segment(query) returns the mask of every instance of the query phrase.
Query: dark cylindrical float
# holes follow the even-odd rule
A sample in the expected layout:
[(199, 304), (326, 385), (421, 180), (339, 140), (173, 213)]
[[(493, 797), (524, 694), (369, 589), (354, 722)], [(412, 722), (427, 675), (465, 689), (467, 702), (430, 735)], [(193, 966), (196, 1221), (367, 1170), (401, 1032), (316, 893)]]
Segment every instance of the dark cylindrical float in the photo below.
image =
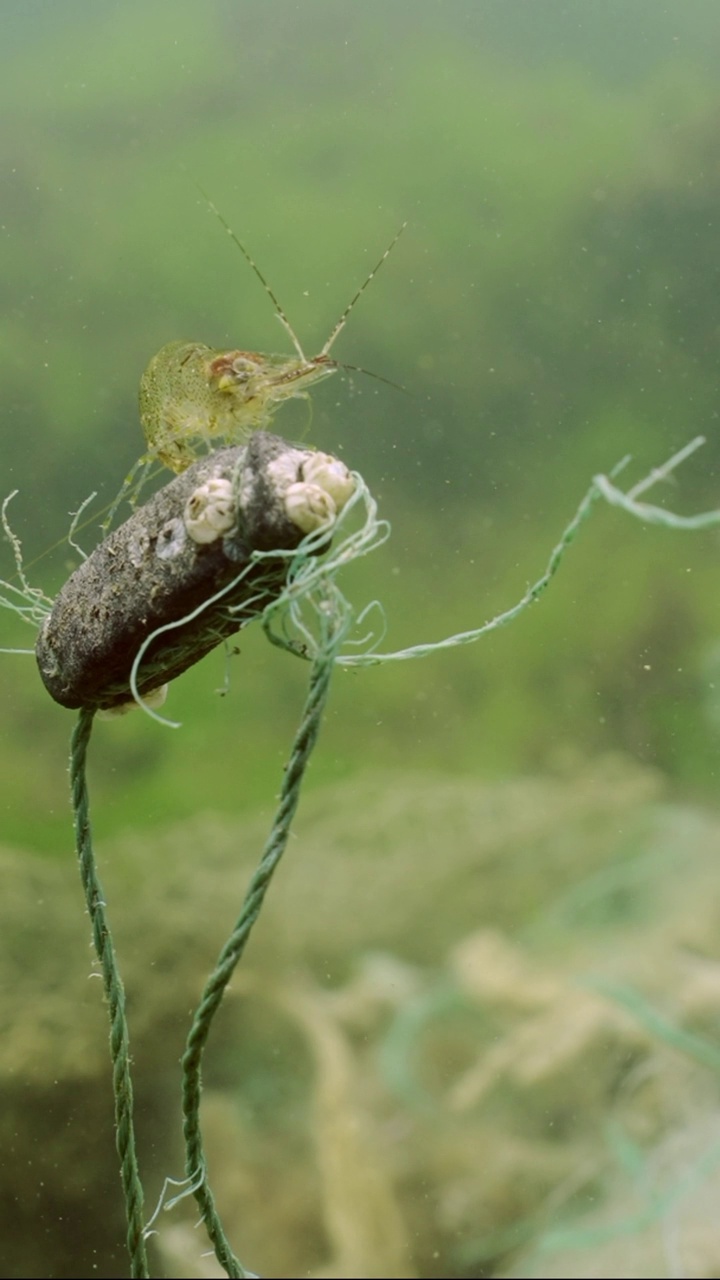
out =
[[(66, 582), (38, 636), (36, 654), (42, 680), (51, 696), (64, 707), (115, 708), (131, 700), (130, 674), (140, 647), (157, 629), (177, 622), (200, 608), (199, 615), (155, 637), (144, 653), (137, 676), (138, 691), (145, 696), (180, 674), (263, 609), (283, 589), (289, 557), (270, 558), (251, 565), (252, 551), (292, 550), (311, 529), (330, 525), (352, 490), (352, 481), (344, 465), (327, 456), (295, 447), (269, 433), (257, 431), (244, 446), (221, 449), (191, 466), (157, 493), (99, 545)], [(245, 577), (217, 602), (201, 607), (248, 568)]]

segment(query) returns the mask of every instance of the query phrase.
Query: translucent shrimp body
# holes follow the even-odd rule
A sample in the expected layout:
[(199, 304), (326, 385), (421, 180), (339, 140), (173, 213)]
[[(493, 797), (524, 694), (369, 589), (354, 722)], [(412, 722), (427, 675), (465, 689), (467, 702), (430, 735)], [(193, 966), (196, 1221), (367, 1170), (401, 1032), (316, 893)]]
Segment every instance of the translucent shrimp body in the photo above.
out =
[(165, 345), (151, 360), (141, 380), (140, 389), (140, 415), (150, 457), (156, 458), (177, 474), (182, 472), (197, 459), (199, 445), (210, 449), (221, 443), (239, 444), (251, 431), (268, 425), (277, 406), (289, 398), (305, 398), (309, 386), (336, 371), (338, 364), (323, 353), (310, 359), (237, 350), (219, 351), (200, 343), (177, 341)]

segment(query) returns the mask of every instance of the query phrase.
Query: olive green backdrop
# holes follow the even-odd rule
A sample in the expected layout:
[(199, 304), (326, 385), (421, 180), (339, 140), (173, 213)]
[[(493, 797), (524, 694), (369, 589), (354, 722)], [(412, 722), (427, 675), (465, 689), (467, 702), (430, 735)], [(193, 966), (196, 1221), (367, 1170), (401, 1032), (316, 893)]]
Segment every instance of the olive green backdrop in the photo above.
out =
[[(708, 443), (655, 497), (686, 513), (720, 505), (720, 91), (717, 78), (720, 8), (715, 0), (463, 0), (122, 0), (7, 0), (0, 8), (0, 494), (20, 490), (9, 510), (34, 582), (52, 594), (78, 559), (64, 540), (74, 511), (94, 491), (98, 511), (111, 501), (143, 447), (137, 412), (138, 379), (151, 355), (173, 338), (272, 352), (288, 348), (268, 297), (197, 191), (201, 184), (257, 260), (312, 355), (404, 219), (406, 232), (354, 310), (334, 353), (401, 386), (341, 373), (277, 414), (275, 429), (338, 454), (362, 472), (394, 529), (390, 544), (347, 574), (346, 591), (358, 605), (381, 599), (393, 649), (473, 627), (515, 601), (539, 572), (592, 476), (631, 451), (638, 477), (701, 432)], [(666, 1262), (678, 1222), (668, 1216), (691, 1171), (712, 1207), (716, 1117), (717, 939), (717, 765), (720, 748), (719, 533), (674, 535), (598, 509), (541, 604), (483, 644), (411, 664), (337, 675), (294, 839), (209, 1057), (207, 1119), (216, 1183), (238, 1252), (265, 1274), (411, 1274), (507, 1275), (519, 1244), (558, 1250), (556, 1271), (541, 1256), (537, 1274), (600, 1274), (593, 1214), (604, 1210), (624, 1253), (601, 1274), (628, 1274), (628, 1245), (649, 1222), (670, 1274), (718, 1274), (710, 1207), (697, 1226), (710, 1251), (702, 1263)], [(228, 667), (218, 651), (170, 689), (172, 732), (136, 712), (95, 731), (90, 776), (95, 831), (130, 999), (141, 1158), (150, 1201), (179, 1169), (177, 1071), (190, 1005), (231, 921), (274, 803), (309, 671), (248, 629)], [(1, 1067), (0, 1267), (9, 1275), (125, 1274), (104, 1022), (74, 870), (65, 763), (73, 715), (49, 701), (30, 657), (0, 657)], [(359, 1238), (404, 1222), (404, 1244), (338, 1260), (339, 1201), (356, 1208)], [(323, 1089), (338, 1097), (329, 1044), (346, 1054), (338, 1129), (323, 1139), (341, 1171), (320, 1196)], [(163, 1232), (156, 1271), (186, 1276), (198, 1237), (180, 1213)], [(577, 977), (594, 968), (627, 988), (604, 999), (578, 994)], [(2, 613), (0, 644), (33, 643), (9, 613)], [(568, 1253), (577, 1237), (551, 1229), (579, 1214), (584, 1261)], [(670, 1169), (669, 1200), (656, 1197), (655, 1168)], [(674, 1036), (672, 1020), (712, 1044), (698, 1046)], [(544, 1007), (532, 1046), (522, 1021)], [(653, 1254), (631, 1274), (663, 1274)], [(97, 521), (79, 535), (88, 550), (98, 537)], [(367, 1160), (347, 1135), (368, 1133)], [(15, 572), (5, 544), (0, 577)]]

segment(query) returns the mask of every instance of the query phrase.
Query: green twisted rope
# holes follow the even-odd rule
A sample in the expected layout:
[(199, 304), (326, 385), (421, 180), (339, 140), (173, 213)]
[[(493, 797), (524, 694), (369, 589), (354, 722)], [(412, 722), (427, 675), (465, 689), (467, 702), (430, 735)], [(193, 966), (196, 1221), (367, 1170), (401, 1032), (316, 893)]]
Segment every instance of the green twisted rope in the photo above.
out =
[(252, 1275), (244, 1269), (234, 1254), (225, 1234), (206, 1175), (206, 1165), (200, 1124), (201, 1076), (202, 1058), (213, 1019), (261, 909), (269, 885), (286, 847), (291, 824), (297, 809), (303, 777), (317, 739), (338, 649), (344, 638), (347, 619), (334, 614), (331, 619), (332, 634), (326, 636), (322, 651), (313, 664), (307, 697), (285, 774), (274, 822), (259, 864), (251, 880), (239, 916), (231, 934), (221, 951), (216, 966), (208, 980), (193, 1019), (182, 1061), (183, 1082), (182, 1087), (187, 1178), (193, 1183), (193, 1192), (218, 1260), (231, 1278)]
[(86, 772), (87, 751), (94, 717), (94, 711), (82, 708), (72, 735), (70, 769), (72, 802), (81, 878), (92, 926), (94, 947), (101, 966), (104, 989), (110, 1011), (110, 1038), (115, 1106), (116, 1145), (120, 1159), (121, 1177), (127, 1220), (127, 1243), (133, 1280), (145, 1280), (149, 1275), (143, 1224), (143, 1191), (136, 1158), (133, 1116), (133, 1094), (130, 1070), (129, 1038), (125, 1010), (125, 996), (106, 915), (104, 896), (98, 875), (92, 845)]

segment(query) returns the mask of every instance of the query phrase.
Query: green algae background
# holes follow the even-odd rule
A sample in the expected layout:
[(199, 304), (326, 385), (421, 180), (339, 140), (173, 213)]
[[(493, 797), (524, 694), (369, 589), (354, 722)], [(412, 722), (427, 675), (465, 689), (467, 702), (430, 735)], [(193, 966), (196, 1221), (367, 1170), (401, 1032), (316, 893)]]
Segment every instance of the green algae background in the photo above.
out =
[[(639, 476), (700, 432), (708, 444), (658, 496), (688, 513), (720, 504), (718, 409), (720, 334), (718, 5), (594, 0), (472, 3), (220, 0), (201, 3), (8, 0), (0, 14), (0, 383), (3, 405), (0, 472), (34, 580), (51, 593), (77, 561), (63, 540), (73, 511), (95, 490), (99, 508), (112, 499), (143, 446), (137, 410), (138, 380), (151, 354), (176, 337), (277, 352), (287, 345), (268, 298), (197, 192), (200, 182), (258, 260), (307, 350), (316, 350), (403, 219), (408, 230), (350, 317), (335, 354), (406, 387), (406, 394), (360, 375), (338, 376), (314, 390), (312, 417), (301, 402), (279, 411), (274, 428), (333, 452), (361, 471), (393, 526), (392, 542), (348, 576), (347, 593), (361, 604), (377, 596), (385, 603), (392, 648), (472, 627), (517, 599), (538, 572), (592, 476), (632, 451)], [(674, 536), (598, 510), (537, 610), (479, 646), (407, 666), (338, 675), (307, 788), (318, 796), (341, 796), (348, 831), (369, 799), (357, 775), (401, 766), (476, 788), (521, 775), (572, 778), (608, 751), (660, 777), (665, 794), (711, 808), (717, 803), (720, 655), (717, 579), (718, 534)], [(97, 729), (90, 763), (96, 840), (135, 839), (153, 860), (153, 840), (204, 813), (262, 823), (272, 808), (308, 671), (249, 630), (230, 664), (230, 692), (222, 697), (226, 662), (218, 652), (172, 687), (168, 709), (184, 726), (174, 734), (136, 714)], [(0, 810), (4, 845), (71, 864), (66, 762), (72, 715), (49, 702), (29, 657), (1, 662)], [(484, 1247), (453, 1255), (454, 1274), (476, 1274)], [(6, 616), (3, 643), (32, 643)], [(579, 883), (586, 877), (584, 840), (574, 848)], [(80, 535), (89, 550), (96, 525)]]
[[(200, 181), (259, 260), (306, 347), (317, 348), (402, 219), (409, 229), (351, 317), (336, 354), (406, 386), (406, 396), (358, 374), (317, 388), (311, 422), (302, 403), (278, 413), (276, 428), (336, 451), (363, 472), (394, 526), (394, 541), (358, 578), (357, 594), (385, 599), (394, 646), (472, 625), (514, 599), (536, 572), (592, 474), (632, 450), (643, 470), (701, 431), (709, 444), (680, 477), (680, 501), (694, 510), (717, 501), (718, 264), (717, 93), (707, 56), (720, 21), (715, 6), (618, 5), (112, 4), (36, 4), (4, 7), (2, 174), (2, 469), (29, 560), (65, 535), (71, 512), (94, 490), (108, 503), (142, 448), (136, 404), (139, 377), (151, 353), (176, 337), (276, 351), (286, 344), (267, 297), (196, 191)], [(632, 528), (603, 512), (536, 617), (477, 650), (403, 670), (338, 681), (320, 772), (345, 775), (369, 755), (390, 761), (400, 752), (469, 772), (537, 767), (555, 751), (622, 748), (694, 786), (714, 786), (717, 734), (711, 688), (716, 671), (715, 536), (690, 541)], [(213, 696), (225, 673), (220, 655), (172, 691), (173, 715), (186, 723), (180, 737), (135, 722), (113, 727), (98, 767), (108, 821), (162, 819), (198, 802), (235, 809), (254, 801), (274, 776), (305, 674), (247, 634), (225, 703)], [(2, 667), (13, 796), (8, 831), (46, 848), (64, 843), (64, 780), (55, 768), (69, 717), (47, 705), (28, 660), (7, 659)], [(34, 578), (51, 590), (72, 563), (66, 549), (33, 565)], [(23, 779), (41, 780), (45, 804), (29, 804)]]

